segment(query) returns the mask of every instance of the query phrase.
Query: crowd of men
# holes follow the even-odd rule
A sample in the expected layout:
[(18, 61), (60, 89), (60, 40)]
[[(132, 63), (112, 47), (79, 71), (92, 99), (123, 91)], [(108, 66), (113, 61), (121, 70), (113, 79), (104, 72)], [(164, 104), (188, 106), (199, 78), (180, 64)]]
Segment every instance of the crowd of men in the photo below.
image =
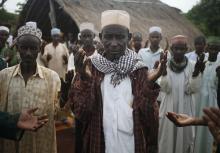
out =
[[(196, 51), (189, 51), (187, 36), (177, 35), (168, 40), (170, 47), (162, 48), (160, 44), (163, 37), (162, 29), (156, 25), (149, 29), (148, 41), (144, 43), (141, 32), (130, 33), (130, 15), (124, 10), (106, 10), (101, 15), (101, 31), (97, 37), (93, 23), (84, 22), (80, 26), (80, 30), (77, 41), (71, 40), (64, 43), (61, 39), (61, 30), (55, 27), (51, 31), (52, 43), (46, 43), (42, 39), (42, 33), (35, 22), (28, 22), (18, 29), (18, 33), (11, 46), (7, 42), (10, 32), (8, 28), (0, 25), (0, 130), (0, 136), (8, 139), (0, 139), (0, 152), (5, 153), (57, 153), (55, 121), (59, 119), (59, 112), (72, 110), (75, 118), (75, 153), (212, 153), (214, 142), (220, 143), (220, 112), (218, 108), (220, 88), (220, 58), (218, 54), (220, 50), (220, 39), (216, 37), (211, 37), (207, 39), (203, 36), (196, 37), (194, 43)], [(219, 146), (216, 152), (220, 152)]]

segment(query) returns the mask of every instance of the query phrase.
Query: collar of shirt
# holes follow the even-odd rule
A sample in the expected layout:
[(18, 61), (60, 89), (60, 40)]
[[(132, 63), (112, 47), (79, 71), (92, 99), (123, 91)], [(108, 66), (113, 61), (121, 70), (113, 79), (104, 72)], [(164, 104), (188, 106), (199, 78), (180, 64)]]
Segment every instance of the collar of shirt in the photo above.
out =
[(159, 48), (156, 52), (152, 52), (150, 48), (150, 47), (146, 49), (146, 51), (152, 53), (154, 55), (158, 55), (159, 54), (163, 51), (162, 48)]
[[(33, 77), (37, 77), (38, 75), (42, 80), (44, 77), (44, 76), (40, 65), (38, 63), (37, 66), (36, 72), (33, 76)], [(18, 76), (16, 75), (22, 76), (20, 66), (20, 65), (19, 63), (15, 69), (14, 74), (13, 72), (13, 77)]]

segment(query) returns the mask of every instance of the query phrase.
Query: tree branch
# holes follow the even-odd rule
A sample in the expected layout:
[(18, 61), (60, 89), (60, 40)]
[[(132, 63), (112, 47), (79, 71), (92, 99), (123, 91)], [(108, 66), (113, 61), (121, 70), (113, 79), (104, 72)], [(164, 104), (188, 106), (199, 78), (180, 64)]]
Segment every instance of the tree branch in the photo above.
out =
[(1, 0), (0, 4), (0, 8), (2, 8), (4, 4), (7, 0)]

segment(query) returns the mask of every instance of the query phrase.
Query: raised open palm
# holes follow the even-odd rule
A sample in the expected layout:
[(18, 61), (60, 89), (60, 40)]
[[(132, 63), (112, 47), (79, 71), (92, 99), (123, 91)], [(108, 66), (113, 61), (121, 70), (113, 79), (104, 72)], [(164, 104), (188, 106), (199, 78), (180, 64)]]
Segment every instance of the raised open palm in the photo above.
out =
[(36, 108), (33, 109), (29, 109), (25, 110), (22, 111), (17, 124), (17, 127), (24, 130), (29, 130), (34, 131), (41, 127), (48, 122), (47, 115), (39, 116), (41, 117), (33, 116), (33, 113), (38, 109)]
[(177, 114), (173, 112), (168, 112), (166, 115), (169, 120), (173, 122), (176, 126), (182, 127), (192, 125), (194, 121), (194, 118), (189, 116), (185, 114)]

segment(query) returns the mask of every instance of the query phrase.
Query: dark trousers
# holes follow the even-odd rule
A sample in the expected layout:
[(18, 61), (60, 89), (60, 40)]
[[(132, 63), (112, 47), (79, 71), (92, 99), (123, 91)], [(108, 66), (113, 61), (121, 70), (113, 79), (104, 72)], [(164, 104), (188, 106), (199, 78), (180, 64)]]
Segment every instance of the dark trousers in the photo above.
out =
[(77, 119), (75, 119), (75, 153), (82, 153), (83, 142), (82, 135), (82, 130), (83, 126), (81, 122)]

